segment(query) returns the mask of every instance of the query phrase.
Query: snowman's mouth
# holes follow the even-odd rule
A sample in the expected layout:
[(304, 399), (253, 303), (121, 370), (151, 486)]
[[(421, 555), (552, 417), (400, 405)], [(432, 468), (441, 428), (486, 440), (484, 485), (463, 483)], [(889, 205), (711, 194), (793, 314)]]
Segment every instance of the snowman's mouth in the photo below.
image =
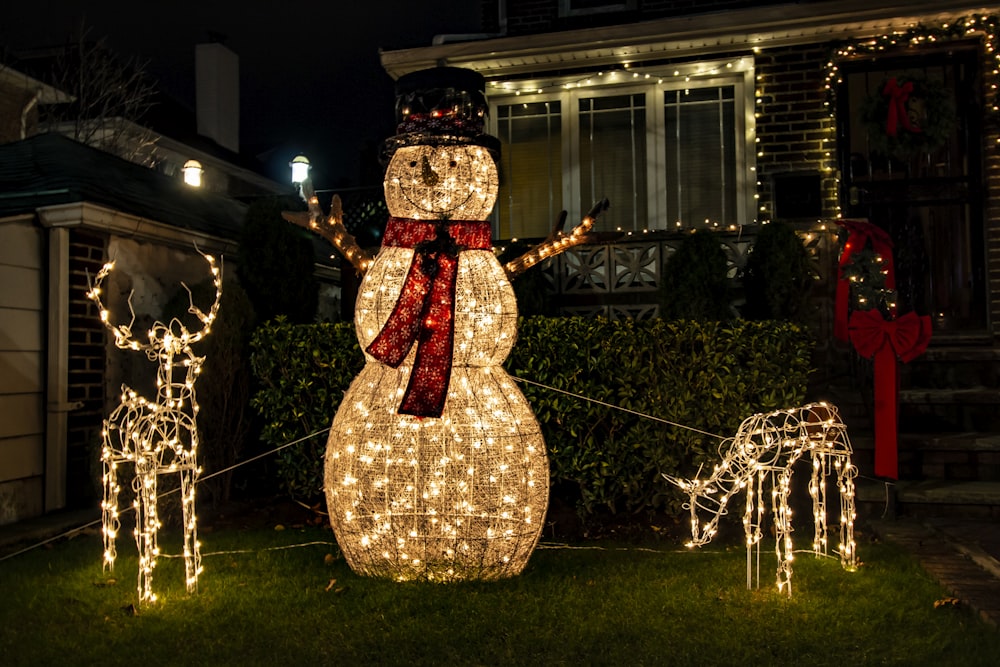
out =
[[(407, 186), (400, 183), (400, 191), (407, 202), (417, 209), (430, 213), (449, 213), (463, 207), (472, 197), (472, 190), (467, 191), (465, 197), (460, 199), (461, 192), (449, 192), (450, 197), (435, 197), (435, 193), (441, 190), (432, 186)], [(446, 200), (449, 204), (445, 205)]]

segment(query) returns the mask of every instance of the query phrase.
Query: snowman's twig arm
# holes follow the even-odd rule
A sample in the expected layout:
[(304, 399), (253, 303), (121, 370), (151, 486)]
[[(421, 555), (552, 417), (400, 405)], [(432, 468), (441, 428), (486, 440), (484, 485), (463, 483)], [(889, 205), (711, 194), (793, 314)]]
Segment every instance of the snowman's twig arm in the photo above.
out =
[(519, 257), (503, 265), (507, 276), (511, 279), (547, 258), (554, 256), (576, 245), (586, 242), (590, 231), (598, 215), (610, 206), (607, 198), (597, 202), (577, 226), (568, 235), (563, 231), (567, 215), (566, 211), (561, 212), (559, 219), (546, 239)]
[(292, 223), (316, 233), (329, 242), (362, 274), (366, 271), (373, 258), (372, 254), (362, 248), (344, 226), (341, 200), (337, 194), (333, 196), (329, 215), (325, 215), (319, 205), (318, 199), (310, 181), (302, 182), (302, 194), (309, 207), (309, 212), (282, 212), (282, 217)]

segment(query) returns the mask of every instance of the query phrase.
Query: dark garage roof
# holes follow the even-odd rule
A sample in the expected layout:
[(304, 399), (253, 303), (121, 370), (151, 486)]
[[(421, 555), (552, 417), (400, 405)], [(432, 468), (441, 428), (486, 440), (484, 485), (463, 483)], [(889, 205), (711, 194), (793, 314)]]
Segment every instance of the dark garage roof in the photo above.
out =
[(238, 241), (247, 205), (221, 195), (187, 186), (179, 178), (171, 177), (60, 135), (51, 133), (0, 146), (0, 218), (32, 211), (40, 207), (79, 202), (90, 202), (177, 227)]

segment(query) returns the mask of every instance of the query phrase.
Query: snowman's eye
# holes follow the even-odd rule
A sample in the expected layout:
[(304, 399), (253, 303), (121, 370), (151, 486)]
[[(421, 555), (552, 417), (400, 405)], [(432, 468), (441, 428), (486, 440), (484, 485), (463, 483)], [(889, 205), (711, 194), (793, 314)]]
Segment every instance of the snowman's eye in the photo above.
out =
[(455, 160), (451, 160), (449, 163), (449, 167), (453, 168), (457, 166), (457, 162)]
[(417, 161), (413, 160), (414, 161), (410, 161), (409, 165), (412, 169), (413, 168), (417, 166)]

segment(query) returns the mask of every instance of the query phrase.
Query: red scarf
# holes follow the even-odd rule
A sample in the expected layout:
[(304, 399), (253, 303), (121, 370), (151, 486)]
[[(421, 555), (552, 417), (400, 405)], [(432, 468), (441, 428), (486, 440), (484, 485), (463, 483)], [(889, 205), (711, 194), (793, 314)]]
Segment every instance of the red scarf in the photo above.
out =
[(418, 220), (390, 217), (381, 247), (413, 248), (415, 252), (402, 289), (393, 310), (380, 332), (365, 351), (392, 368), (399, 367), (416, 341), (417, 347), (415, 361), (398, 413), (423, 417), (441, 417), (449, 383), (453, 358), (455, 292), (459, 252), (463, 250), (491, 248), (491, 225), (485, 221)]

